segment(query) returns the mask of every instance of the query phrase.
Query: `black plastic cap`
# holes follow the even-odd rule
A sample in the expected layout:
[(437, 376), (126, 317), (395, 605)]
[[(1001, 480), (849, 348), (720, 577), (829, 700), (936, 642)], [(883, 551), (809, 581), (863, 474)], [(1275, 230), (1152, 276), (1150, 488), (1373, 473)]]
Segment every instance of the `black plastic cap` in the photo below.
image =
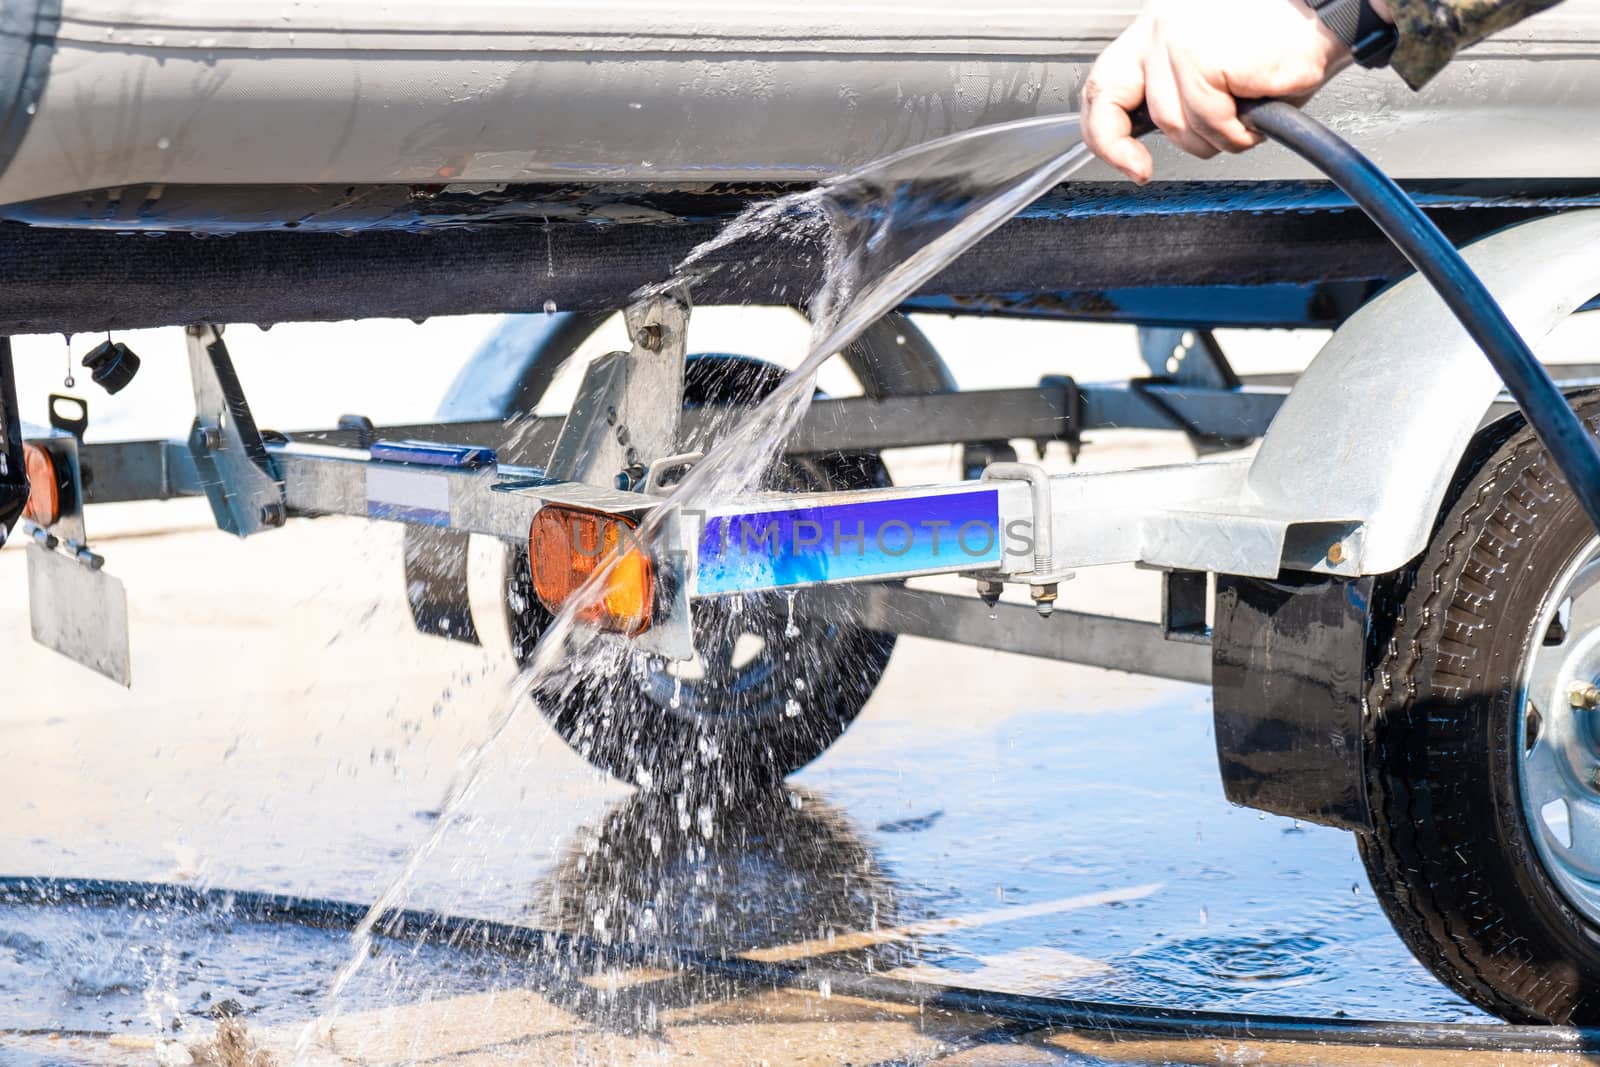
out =
[(82, 361), (82, 365), (91, 371), (93, 380), (105, 389), (108, 394), (116, 394), (132, 380), (138, 371), (141, 361), (124, 343), (107, 340), (94, 348)]

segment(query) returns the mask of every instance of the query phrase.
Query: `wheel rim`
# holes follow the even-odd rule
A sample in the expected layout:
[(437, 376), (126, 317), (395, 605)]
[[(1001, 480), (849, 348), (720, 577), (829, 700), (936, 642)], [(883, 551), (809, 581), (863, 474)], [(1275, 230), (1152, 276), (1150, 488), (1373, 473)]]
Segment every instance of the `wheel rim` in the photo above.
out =
[(1522, 683), (1521, 713), (1518, 717), (1519, 789), (1524, 817), (1542, 863), (1568, 901), (1591, 921), (1600, 924), (1600, 708), (1594, 694), (1573, 693), (1576, 687), (1600, 685), (1600, 539), (1594, 539), (1580, 552), (1555, 584), (1530, 635), (1531, 651)]
[[(796, 616), (790, 599), (786, 616), (783, 594), (758, 594), (693, 604), (695, 656), (682, 664), (652, 658), (640, 683), (651, 701), (674, 716), (685, 719), (754, 722), (798, 715), (808, 699), (803, 675), (809, 671), (824, 671), (833, 628), (817, 619)], [(795, 656), (811, 662), (788, 663)]]

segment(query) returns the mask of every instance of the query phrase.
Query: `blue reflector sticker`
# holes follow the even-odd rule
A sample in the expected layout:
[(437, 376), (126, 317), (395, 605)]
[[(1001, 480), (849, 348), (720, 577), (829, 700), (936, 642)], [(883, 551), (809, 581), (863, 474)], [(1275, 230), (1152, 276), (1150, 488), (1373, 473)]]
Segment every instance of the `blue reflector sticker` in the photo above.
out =
[(828, 581), (843, 581), (928, 572), (980, 569), (1000, 563), (1003, 549), (998, 490), (986, 490), (777, 510), (710, 518), (705, 524), (699, 542), (697, 590), (702, 595), (799, 586)]
[(371, 518), (445, 527), (450, 525), (448, 480), (445, 476), (389, 467), (372, 466), (367, 469), (367, 513)]
[(423, 441), (379, 441), (371, 442), (369, 453), (372, 460), (451, 468), (472, 469), (495, 465), (497, 457), (494, 450), (477, 446), (463, 446)]

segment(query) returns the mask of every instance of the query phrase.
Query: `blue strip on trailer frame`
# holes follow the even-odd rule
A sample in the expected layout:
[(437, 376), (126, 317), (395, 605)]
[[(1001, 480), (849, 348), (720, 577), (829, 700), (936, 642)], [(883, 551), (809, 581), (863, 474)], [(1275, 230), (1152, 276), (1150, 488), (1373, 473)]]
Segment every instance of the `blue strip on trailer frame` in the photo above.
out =
[(999, 567), (1004, 550), (998, 489), (987, 489), (774, 509), (708, 517), (698, 540), (696, 593), (703, 596), (805, 586), (818, 583), (851, 581)]

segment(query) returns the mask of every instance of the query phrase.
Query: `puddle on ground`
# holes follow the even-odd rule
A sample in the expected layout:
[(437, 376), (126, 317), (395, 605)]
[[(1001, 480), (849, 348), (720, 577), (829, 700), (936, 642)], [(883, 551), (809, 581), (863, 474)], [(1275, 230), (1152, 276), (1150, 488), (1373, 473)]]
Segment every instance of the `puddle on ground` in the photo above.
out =
[[(507, 854), (520, 888), (504, 910), (516, 922), (645, 952), (645, 960), (613, 966), (556, 952), (480, 953), (381, 937), (347, 994), (348, 1016), (426, 999), (452, 1001), (497, 990), (532, 990), (567, 1013), (582, 999), (582, 1023), (609, 1033), (651, 1028), (650, 1011), (734, 1004), (751, 991), (688, 972), (674, 1000), (615, 999), (652, 952), (673, 949), (1034, 994), (1209, 1009), (1373, 1018), (1488, 1021), (1433, 980), (1398, 943), (1365, 885), (1350, 835), (1230, 807), (1216, 784), (1207, 706), (1197, 701), (1134, 711), (1019, 715), (950, 744), (936, 738), (886, 758), (881, 744), (841, 744), (785, 787), (702, 818), (645, 793), (628, 796), (563, 834), (556, 850)], [(237, 1015), (251, 1028), (282, 1034), (315, 1016), (348, 948), (347, 929), (258, 922), (223, 910), (140, 906), (136, 901), (113, 907), (0, 907), (0, 1014), (5, 1032), (56, 1031), (169, 1040), (208, 1033), (218, 1015)], [(903, 734), (903, 725), (868, 720), (858, 729)], [(754, 1021), (734, 1010), (719, 1025)]]

